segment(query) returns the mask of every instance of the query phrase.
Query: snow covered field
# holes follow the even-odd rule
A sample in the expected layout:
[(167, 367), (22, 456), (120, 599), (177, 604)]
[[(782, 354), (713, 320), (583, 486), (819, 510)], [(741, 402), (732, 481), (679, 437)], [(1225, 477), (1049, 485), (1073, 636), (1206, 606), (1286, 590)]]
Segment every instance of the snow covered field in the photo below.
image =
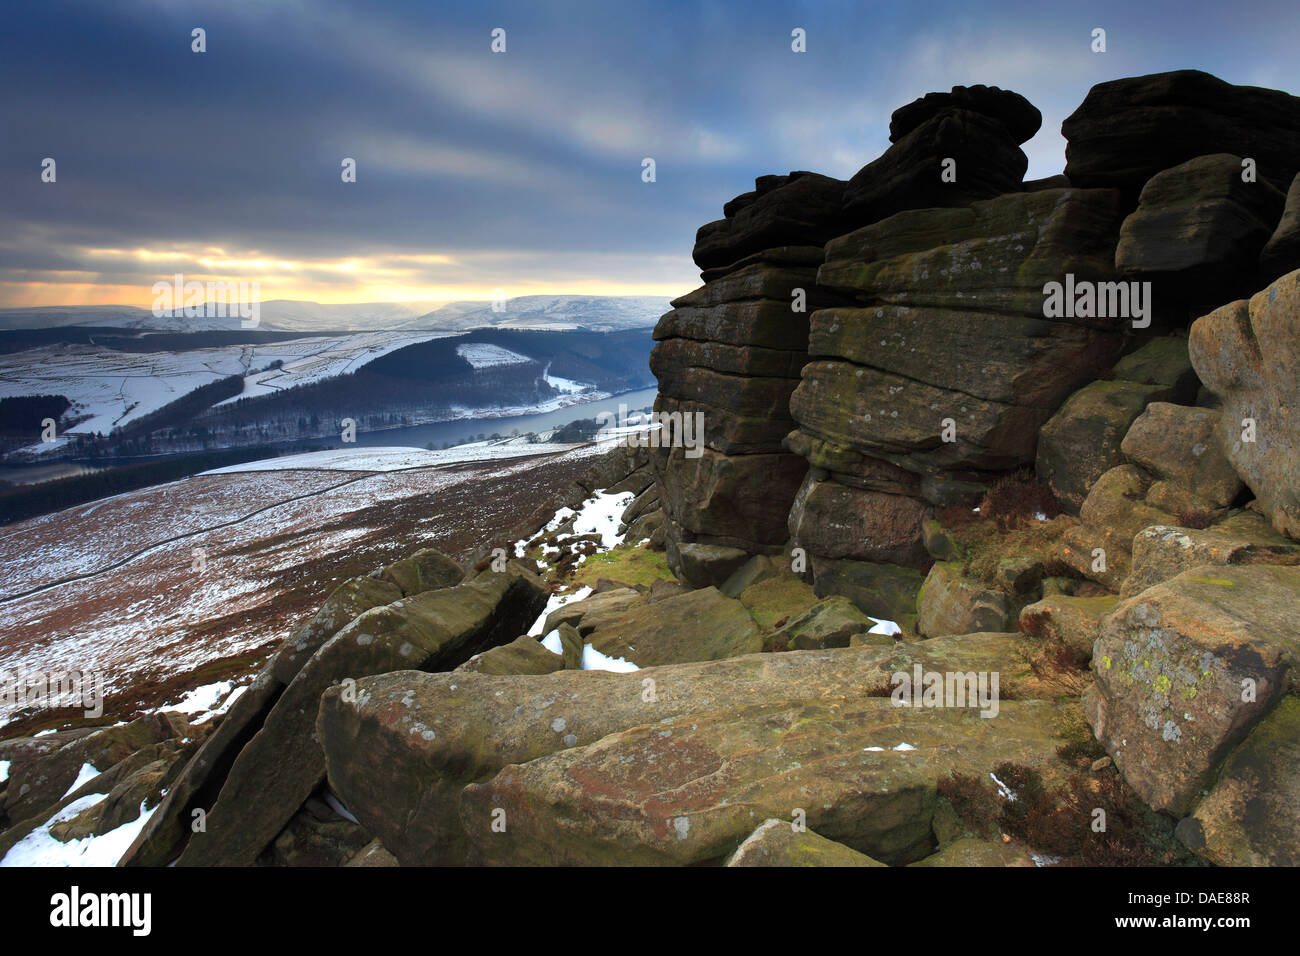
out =
[(250, 367), (261, 367), (278, 358), (285, 363), (282, 367), (253, 374), (246, 378), (242, 393), (217, 404), (229, 404), (244, 398), (252, 398), (350, 373), (382, 356), (407, 346), (447, 336), (453, 333), (426, 332), (368, 332), (339, 337), (310, 338), (275, 344), (242, 347), (255, 352), (255, 360), (250, 361)]
[(306, 453), (233, 465), (202, 473), (208, 475), (231, 474), (259, 471), (306, 470), (362, 471), (384, 472), (478, 461), (489, 461), (570, 450), (573, 444), (531, 444), (521, 437), (469, 443), (435, 451), (406, 447), (362, 447)]
[[(68, 430), (73, 433), (108, 433), (115, 427), (122, 426), (219, 379), (282, 362), (283, 367), (248, 375), (242, 394), (227, 401), (271, 393), (347, 373), (399, 348), (451, 334), (433, 331), (414, 332), (372, 332), (253, 345), (237, 345), (172, 352), (130, 353), (86, 345), (47, 347), (0, 355), (0, 398), (36, 394), (63, 394), (74, 404), (68, 415), (88, 418)], [(34, 443), (27, 451), (49, 452), (64, 442)], [(33, 423), (33, 438), (37, 437), (38, 425)]]
[(496, 366), (518, 364), (529, 362), (530, 358), (496, 345), (485, 343), (469, 343), (456, 347), (457, 354), (476, 369)]
[[(365, 573), (426, 546), (463, 554), (499, 534), (523, 531), (515, 523), (585, 470), (589, 458), (610, 448), (608, 443), (573, 447), (513, 445), (510, 457), (480, 446), (429, 454), (417, 449), (359, 449), (340, 453), (365, 455), (344, 468), (328, 456), (287, 469), (282, 458), (124, 494), (0, 528), (0, 671), (59, 673), (88, 670), (103, 674), (108, 697), (130, 688), (179, 681), (205, 665), (271, 648), (316, 610), (330, 590), (347, 577)], [(178, 684), (166, 704), (182, 700), (183, 692), (214, 681), (196, 676), (191, 684)], [(0, 709), (0, 726), (13, 715)]]

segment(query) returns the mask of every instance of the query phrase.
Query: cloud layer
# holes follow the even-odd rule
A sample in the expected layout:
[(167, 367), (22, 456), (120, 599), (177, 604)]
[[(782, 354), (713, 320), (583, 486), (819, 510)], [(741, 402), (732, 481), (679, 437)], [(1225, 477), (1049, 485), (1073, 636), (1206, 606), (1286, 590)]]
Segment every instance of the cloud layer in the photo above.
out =
[[(760, 174), (808, 168), (845, 178), (884, 151), (891, 110), (926, 92), (979, 81), (1018, 90), (1043, 110), (1044, 128), (1026, 147), (1032, 178), (1059, 173), (1064, 161), (1060, 124), (1096, 81), (1192, 66), (1237, 82), (1300, 91), (1293, 41), (1300, 16), (1292, 3), (1105, 2), (1069, 14), (1035, 3), (694, 3), (654, 2), (517, 4), (234, 0), (28, 4), (10, 12), (0, 46), (5, 136), (0, 153), (0, 306), (105, 303), (148, 305), (151, 284), (178, 271), (199, 279), (260, 281), (264, 297), (323, 301), (438, 300), (551, 292), (676, 295), (697, 284), (689, 253), (695, 230)], [(1092, 54), (1088, 38), (1096, 25), (1108, 30), (1108, 53)], [(207, 53), (191, 53), (192, 28), (206, 29)], [(340, 182), (343, 158), (357, 160), (357, 182)], [(790, 31), (807, 31), (807, 53), (791, 52)], [(491, 30), (506, 29), (506, 53), (491, 53)], [(57, 161), (57, 183), (39, 179), (44, 157)], [(643, 158), (656, 160), (656, 183), (641, 182)]]

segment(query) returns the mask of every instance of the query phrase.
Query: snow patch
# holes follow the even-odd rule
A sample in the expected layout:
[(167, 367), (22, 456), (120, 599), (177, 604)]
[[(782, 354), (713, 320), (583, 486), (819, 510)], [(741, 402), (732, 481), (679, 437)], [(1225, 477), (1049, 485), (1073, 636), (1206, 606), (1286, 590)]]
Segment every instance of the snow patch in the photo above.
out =
[(551, 594), (546, 606), (537, 619), (527, 632), (529, 636), (536, 636), (541, 634), (547, 617), (555, 610), (573, 601), (580, 601), (593, 593), (593, 589), (587, 585), (577, 591), (567, 594)]
[(601, 490), (597, 490), (594, 496), (584, 501), (573, 525), (574, 535), (593, 534), (600, 534), (603, 549), (610, 549), (624, 542), (623, 536), (618, 534), (622, 513), (636, 496), (630, 492), (608, 494)]
[(597, 650), (591, 644), (585, 644), (583, 650), (580, 669), (587, 670), (599, 670), (617, 672), (632, 672), (640, 669), (637, 665), (622, 658), (617, 658), (605, 655)]
[(91, 763), (83, 763), (76, 779), (65, 792), (64, 796), (65, 798), (99, 775), (100, 773)]
[(92, 836), (63, 843), (54, 838), (49, 830), (59, 823), (72, 819), (85, 810), (94, 806), (106, 798), (107, 794), (91, 794), (80, 798), (62, 809), (12, 847), (0, 862), (0, 867), (114, 867), (147, 823), (156, 808), (147, 810), (142, 801), (139, 817), (101, 836)]
[(563, 648), (562, 643), (558, 629), (552, 631), (539, 643), (549, 651), (557, 655), (563, 656)]

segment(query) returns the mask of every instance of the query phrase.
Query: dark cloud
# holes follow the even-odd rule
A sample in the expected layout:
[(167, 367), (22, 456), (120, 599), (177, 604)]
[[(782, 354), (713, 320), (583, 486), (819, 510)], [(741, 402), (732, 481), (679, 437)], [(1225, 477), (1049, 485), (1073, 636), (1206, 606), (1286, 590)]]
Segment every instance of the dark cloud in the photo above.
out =
[[(8, 9), (0, 49), (5, 95), (0, 177), (2, 279), (11, 283), (43, 271), (90, 269), (125, 285), (154, 276), (152, 258), (129, 267), (88, 257), (85, 249), (150, 250), (221, 248), (231, 257), (325, 264), (298, 268), (294, 280), (338, 287), (354, 281), (328, 264), (426, 253), (452, 256), (458, 268), (424, 266), (403, 280), (465, 285), (509, 277), (689, 287), (696, 275), (688, 259), (695, 229), (760, 174), (805, 167), (847, 177), (886, 147), (889, 112), (918, 95), (958, 83), (987, 82), (1020, 90), (1044, 111), (1044, 129), (1028, 146), (1031, 176), (1051, 175), (1064, 165), (1059, 125), (1095, 82), (1122, 75), (1197, 66), (1236, 82), (1300, 89), (1293, 47), (1297, 15), (1294, 3), (1106, 2), (1066, 14), (1040, 2), (821, 3), (370, 3), (231, 1), (51, 3)], [(1091, 54), (1087, 40), (1093, 26), (1107, 28), (1110, 53)], [(58, 159), (58, 184), (39, 183), (39, 162), (47, 155)], [(358, 160), (358, 183), (342, 185), (338, 166), (345, 155)], [(808, 54), (790, 53), (790, 30), (807, 29)], [(206, 28), (208, 53), (190, 53), (190, 29)], [(492, 28), (507, 29), (507, 54), (489, 52)], [(644, 156), (657, 159), (657, 183), (639, 180)]]

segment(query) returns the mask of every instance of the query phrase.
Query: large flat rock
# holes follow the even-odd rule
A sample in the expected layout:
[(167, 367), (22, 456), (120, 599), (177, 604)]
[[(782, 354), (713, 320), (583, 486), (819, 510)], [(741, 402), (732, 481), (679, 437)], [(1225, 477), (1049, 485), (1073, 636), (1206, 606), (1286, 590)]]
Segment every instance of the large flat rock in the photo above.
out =
[(1005, 702), (996, 719), (984, 719), (971, 710), (898, 708), (887, 698), (841, 701), (817, 700), (738, 705), (651, 723), (608, 736), (592, 744), (504, 768), (492, 781), (466, 787), (459, 810), (475, 862), (547, 865), (686, 865), (722, 861), (765, 819), (803, 814), (817, 833), (892, 866), (916, 861), (934, 851), (932, 825), (939, 781), (954, 773), (983, 776), (1009, 760), (1043, 770), (1058, 764), (1066, 706), (1046, 701)]
[[(363, 825), (406, 865), (464, 863), (466, 844), (458, 813), (461, 790), (469, 783), (489, 780), (508, 764), (522, 764), (563, 749), (586, 746), (619, 731), (690, 714), (749, 705), (784, 705), (809, 700), (858, 704), (870, 696), (887, 692), (890, 676), (901, 671), (999, 672), (1000, 689), (1020, 700), (1058, 697), (1061, 688), (1036, 678), (1026, 663), (1025, 645), (1016, 635), (976, 634), (904, 645), (750, 655), (726, 660), (650, 668), (630, 673), (567, 670), (540, 676), (495, 676), (471, 673), (439, 674), (405, 672), (360, 679), (356, 699), (346, 700), (340, 688), (331, 688), (322, 696), (317, 728), (328, 766), (330, 785)], [(1001, 719), (975, 718), (997, 729)]]

